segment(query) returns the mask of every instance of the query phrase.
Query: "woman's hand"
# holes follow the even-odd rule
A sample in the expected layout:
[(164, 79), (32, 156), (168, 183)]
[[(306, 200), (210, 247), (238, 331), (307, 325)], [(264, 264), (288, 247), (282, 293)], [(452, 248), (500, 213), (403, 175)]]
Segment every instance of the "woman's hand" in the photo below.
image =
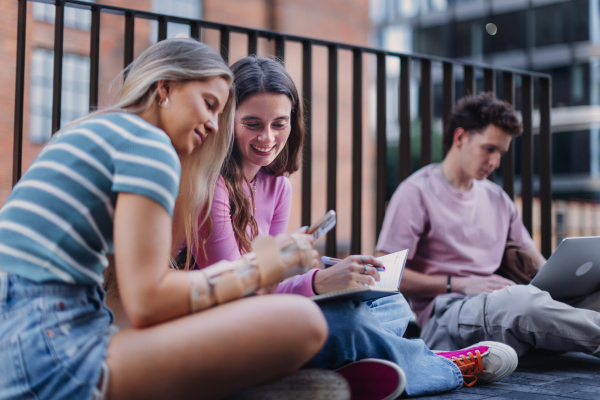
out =
[[(311, 246), (314, 244), (314, 237), (311, 235), (305, 233), (306, 229), (302, 229), (291, 233), (283, 233), (275, 236), (276, 243), (280, 246), (288, 242), (292, 241), (292, 237), (289, 235), (293, 234), (300, 235), (309, 242)], [(312, 249), (312, 263), (311, 268), (317, 268), (319, 264), (319, 254), (317, 250)]]
[(364, 286), (365, 285), (371, 285), (380, 280), (380, 277), (376, 267), (384, 268), (383, 264), (378, 260), (372, 256), (353, 255), (348, 257), (331, 267), (316, 272), (313, 276), (313, 287), (316, 294), (323, 294), (338, 290)]

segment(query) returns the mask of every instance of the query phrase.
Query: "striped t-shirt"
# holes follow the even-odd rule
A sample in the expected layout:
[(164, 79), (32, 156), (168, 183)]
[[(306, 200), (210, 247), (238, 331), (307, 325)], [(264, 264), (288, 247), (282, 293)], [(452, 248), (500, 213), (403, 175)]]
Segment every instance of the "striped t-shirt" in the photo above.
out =
[(58, 134), (41, 152), (14, 188), (0, 212), (0, 270), (16, 274), (36, 282), (57, 281), (75, 284), (102, 284), (102, 272), (108, 264), (106, 254), (113, 254), (113, 221), (115, 204), (119, 192), (135, 193), (155, 200), (172, 215), (180, 178), (180, 166), (179, 159), (166, 133), (133, 114), (123, 113), (111, 113), (90, 118)]

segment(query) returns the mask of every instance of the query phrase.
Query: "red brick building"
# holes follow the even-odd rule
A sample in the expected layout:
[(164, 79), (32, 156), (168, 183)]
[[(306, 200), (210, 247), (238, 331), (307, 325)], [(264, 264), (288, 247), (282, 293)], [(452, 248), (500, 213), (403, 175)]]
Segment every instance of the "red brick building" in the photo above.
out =
[[(361, 45), (369, 45), (369, 0), (98, 0), (98, 2), (128, 8), (200, 18), (205, 20)], [(23, 148), (23, 172), (28, 167), (50, 135), (50, 119), (52, 92), (52, 64), (54, 40), (53, 6), (31, 3), (27, 3), (27, 49), (25, 67), (25, 104)], [(17, 28), (17, 0), (0, 0), (0, 84), (2, 88), (0, 97), (0, 206), (11, 191)], [(85, 113), (88, 105), (87, 86), (89, 79), (89, 28), (90, 12), (65, 7), (65, 18), (62, 110), (63, 124)], [(351, 98), (352, 59), (350, 53), (339, 52), (338, 184), (338, 245), (341, 253), (346, 252), (350, 234)], [(316, 47), (313, 51), (313, 116), (312, 123), (313, 145), (313, 220), (325, 212), (325, 174), (327, 142), (327, 49)], [(102, 13), (101, 17), (99, 107), (106, 105), (111, 100), (110, 84), (123, 67), (124, 17)], [(374, 247), (374, 203), (375, 195), (374, 162), (375, 148), (366, 99), (364, 103), (363, 178), (363, 252), (372, 252)], [(153, 43), (157, 33), (157, 27), (147, 20), (135, 19), (135, 56)], [(301, 48), (299, 44), (288, 43), (286, 47), (286, 66), (301, 89)], [(292, 177), (295, 195), (289, 229), (297, 229), (300, 225), (300, 171)], [(229, 60), (231, 64), (246, 54), (246, 36), (232, 33)], [(219, 38), (218, 32), (203, 29), (203, 41), (217, 47)], [(273, 43), (259, 39), (259, 54), (273, 53)], [(169, 37), (179, 28), (169, 24)], [(365, 57), (365, 71), (369, 71), (370, 59)], [(363, 90), (366, 98), (369, 91), (366, 83)]]

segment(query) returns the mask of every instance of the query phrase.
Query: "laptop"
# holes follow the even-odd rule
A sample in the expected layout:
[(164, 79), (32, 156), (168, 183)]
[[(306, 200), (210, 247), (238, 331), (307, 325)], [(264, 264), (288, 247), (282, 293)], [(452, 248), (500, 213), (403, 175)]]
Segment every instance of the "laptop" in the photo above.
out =
[(600, 236), (594, 237), (583, 237), (565, 238), (559, 245), (555, 251), (532, 280), (530, 284), (548, 292), (554, 299), (587, 295), (597, 290), (600, 283)]

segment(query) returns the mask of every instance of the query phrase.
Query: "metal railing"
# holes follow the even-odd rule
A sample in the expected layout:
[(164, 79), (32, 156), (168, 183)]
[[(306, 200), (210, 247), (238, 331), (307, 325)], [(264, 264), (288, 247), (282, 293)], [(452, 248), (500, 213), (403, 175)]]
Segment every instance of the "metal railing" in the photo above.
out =
[[(476, 93), (476, 71), (483, 71), (483, 90), (495, 92), (497, 75), (501, 74), (503, 99), (515, 105), (515, 76), (521, 76), (521, 108), (524, 130), (521, 140), (521, 182), (522, 216), (525, 227), (532, 233), (533, 211), (533, 142), (534, 80), (539, 81), (539, 194), (541, 201), (541, 253), (548, 258), (551, 252), (551, 134), (550, 130), (551, 78), (545, 74), (415, 54), (406, 54), (378, 49), (236, 26), (73, 0), (18, 0), (18, 26), (14, 133), (13, 186), (21, 175), (23, 132), (25, 55), (26, 51), (26, 13), (28, 1), (54, 4), (56, 8), (54, 39), (54, 63), (52, 133), (60, 128), (64, 16), (64, 7), (74, 7), (91, 11), (90, 53), (90, 110), (98, 105), (98, 87), (100, 32), (100, 19), (103, 12), (123, 16), (125, 21), (124, 48), (124, 66), (128, 65), (134, 58), (134, 25), (138, 19), (158, 21), (158, 40), (166, 39), (168, 22), (190, 25), (191, 37), (201, 40), (202, 30), (214, 30), (220, 32), (220, 48), (223, 58), (228, 61), (231, 33), (247, 35), (247, 54), (257, 54), (259, 37), (274, 41), (275, 56), (285, 61), (286, 42), (296, 42), (302, 45), (302, 90), (306, 104), (307, 138), (304, 151), (305, 161), (302, 171), (302, 204), (301, 223), (308, 226), (312, 220), (311, 209), (312, 185), (311, 118), (313, 49), (318, 46), (326, 48), (328, 53), (327, 191), (326, 196), (326, 209), (336, 209), (337, 172), (338, 88), (338, 56), (340, 51), (350, 51), (353, 57), (352, 100), (352, 124), (351, 253), (360, 253), (362, 224), (362, 163), (364, 54), (374, 55), (376, 60), (376, 213), (376, 233), (380, 232), (385, 212), (386, 161), (388, 148), (386, 133), (386, 89), (387, 75), (386, 64), (388, 57), (399, 59), (400, 67), (398, 96), (400, 136), (398, 150), (398, 169), (399, 183), (411, 174), (411, 121), (410, 99), (411, 65), (414, 59), (420, 63), (419, 113), (421, 121), (421, 166), (432, 163), (433, 86), (432, 63), (442, 63), (442, 120), (444, 125), (455, 101), (455, 68), (462, 68), (464, 94)], [(514, 198), (514, 144), (502, 160), (502, 186), (510, 197)], [(327, 234), (326, 254), (336, 256), (336, 229)]]

